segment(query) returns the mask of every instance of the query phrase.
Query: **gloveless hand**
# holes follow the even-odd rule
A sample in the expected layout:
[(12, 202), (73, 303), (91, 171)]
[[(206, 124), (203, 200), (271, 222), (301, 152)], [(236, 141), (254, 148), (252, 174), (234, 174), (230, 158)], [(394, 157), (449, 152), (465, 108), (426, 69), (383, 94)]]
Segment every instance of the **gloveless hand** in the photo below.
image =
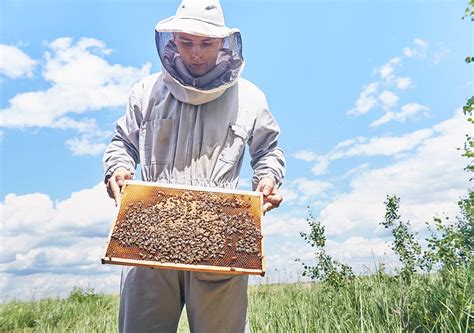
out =
[(266, 177), (261, 179), (257, 186), (256, 191), (263, 193), (263, 203), (262, 210), (264, 214), (269, 211), (275, 208), (279, 207), (279, 206), (283, 200), (283, 198), (278, 192), (274, 182), (271, 178)]
[(125, 180), (134, 178), (132, 172), (122, 167), (118, 167), (114, 172), (108, 180), (106, 185), (107, 189), (108, 195), (115, 200), (115, 206), (119, 206), (121, 198), (122, 188), (124, 184)]

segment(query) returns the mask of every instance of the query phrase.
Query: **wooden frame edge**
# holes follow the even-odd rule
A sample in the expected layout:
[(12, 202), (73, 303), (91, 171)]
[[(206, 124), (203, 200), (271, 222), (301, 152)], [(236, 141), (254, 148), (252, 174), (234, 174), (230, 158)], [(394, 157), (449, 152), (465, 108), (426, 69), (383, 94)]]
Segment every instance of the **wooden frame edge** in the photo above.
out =
[(219, 273), (223, 274), (244, 275), (242, 274), (260, 275), (265, 272), (263, 270), (255, 269), (248, 269), (236, 267), (215, 266), (205, 265), (193, 265), (170, 263), (160, 263), (149, 261), (129, 259), (125, 259), (112, 257), (101, 257), (102, 264), (110, 264), (117, 265), (134, 266), (150, 268), (177, 270), (194, 271), (198, 272)]

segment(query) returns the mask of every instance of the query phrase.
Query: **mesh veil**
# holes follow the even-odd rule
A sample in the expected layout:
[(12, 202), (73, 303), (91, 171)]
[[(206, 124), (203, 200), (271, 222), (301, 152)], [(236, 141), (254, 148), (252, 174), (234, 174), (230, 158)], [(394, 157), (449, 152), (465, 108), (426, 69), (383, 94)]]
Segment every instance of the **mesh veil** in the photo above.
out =
[[(199, 37), (191, 41), (187, 41), (184, 48), (177, 33), (167, 32), (155, 31), (155, 40), (158, 53), (163, 67), (169, 74), (183, 86), (190, 87), (200, 90), (206, 91), (218, 88), (222, 86), (229, 86), (236, 82), (243, 66), (242, 47), (241, 37), (239, 32), (233, 32), (228, 37), (218, 39), (214, 38), (209, 40), (219, 43), (217, 48), (207, 47), (203, 43), (195, 42), (207, 37)], [(193, 62), (207, 63), (194, 67)], [(193, 53), (192, 61), (190, 54)]]

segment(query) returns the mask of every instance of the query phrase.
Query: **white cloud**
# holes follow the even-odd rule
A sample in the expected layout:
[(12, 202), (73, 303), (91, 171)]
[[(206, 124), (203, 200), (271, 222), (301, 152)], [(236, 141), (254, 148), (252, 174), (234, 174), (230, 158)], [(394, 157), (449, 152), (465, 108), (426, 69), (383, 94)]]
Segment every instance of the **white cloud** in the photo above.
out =
[(422, 48), (427, 48), (429, 44), (425, 41), (419, 38), (417, 38), (414, 40), (414, 44)]
[(371, 263), (373, 259), (378, 259), (393, 253), (385, 239), (377, 238), (368, 239), (360, 236), (352, 236), (341, 242), (339, 242), (329, 239), (326, 243), (326, 248), (328, 253), (336, 259), (344, 263), (353, 262), (351, 263), (364, 261), (367, 265)]
[[(468, 175), (463, 171), (466, 161), (455, 148), (463, 146), (464, 134), (469, 131), (469, 126), (459, 110), (455, 116), (434, 126), (431, 130), (421, 131), (402, 137), (398, 148), (392, 149), (389, 142), (369, 148), (371, 152), (383, 153), (385, 148), (393, 152), (403, 149), (416, 149), (415, 153), (403, 158), (388, 166), (366, 171), (359, 174), (350, 183), (351, 191), (343, 194), (324, 207), (321, 213), (321, 219), (326, 226), (329, 235), (347, 234), (356, 230), (375, 230), (384, 215), (384, 209), (383, 202), (388, 194), (395, 194), (401, 196), (401, 211), (403, 219), (411, 220), (415, 231), (424, 228), (424, 222), (429, 221), (434, 214), (444, 212), (448, 215), (454, 217), (458, 211), (457, 202), (465, 193), (468, 186)], [(368, 150), (360, 148), (356, 149), (361, 153)]]
[(112, 136), (113, 132), (105, 132), (97, 131), (92, 133), (84, 133), (81, 137), (77, 138), (68, 139), (65, 143), (74, 155), (81, 156), (92, 156), (101, 154), (105, 151), (107, 144), (98, 142), (104, 141)]
[(47, 45), (53, 51), (45, 53), (45, 64), (42, 76), (53, 84), (49, 89), (40, 91), (21, 93), (9, 100), (9, 107), (0, 111), (2, 118), (1, 125), (5, 127), (23, 127), (27, 126), (56, 127), (56, 123), (67, 114), (82, 113), (89, 111), (95, 111), (109, 107), (125, 106), (131, 85), (141, 78), (149, 74), (151, 64), (146, 64), (141, 68), (127, 67), (109, 64), (102, 56), (108, 52), (103, 42), (91, 38), (81, 39), (74, 45), (71, 38), (60, 38)]
[(378, 72), (380, 76), (383, 80), (385, 80), (391, 77), (395, 69), (395, 67), (401, 64), (401, 62), (400, 58), (396, 57), (391, 59), (390, 58), (389, 62), (381, 66), (381, 67)]
[(377, 119), (370, 124), (370, 127), (375, 127), (389, 122), (395, 118), (395, 112), (391, 111), (388, 111), (381, 117)]
[(417, 38), (413, 40), (414, 46), (412, 47), (405, 47), (403, 50), (403, 54), (404, 56), (409, 58), (414, 57), (422, 57), (420, 58), (426, 57), (426, 51), (429, 45), (429, 43), (419, 38)]
[[(8, 194), (0, 205), (0, 214), (2, 218), (1, 231), (2, 229), (1, 244), (0, 269), (2, 273), (4, 288), (0, 288), (2, 295), (8, 295), (13, 284), (17, 288), (28, 288), (31, 283), (35, 284), (40, 279), (46, 275), (57, 281), (62, 281), (54, 292), (69, 290), (76, 284), (71, 285), (70, 274), (74, 274), (77, 279), (92, 281), (91, 275), (99, 275), (103, 280), (117, 279), (117, 276), (108, 275), (114, 269), (100, 264), (100, 257), (104, 248), (107, 235), (116, 212), (113, 200), (109, 199), (102, 182), (90, 189), (86, 189), (71, 194), (70, 198), (54, 203), (48, 195), (38, 193), (24, 195)], [(29, 284), (22, 286), (16, 284), (19, 277)], [(97, 288), (105, 287), (97, 278)]]
[(51, 83), (49, 89), (20, 93), (11, 98), (8, 106), (0, 111), (0, 126), (16, 128), (27, 127), (43, 127), (67, 129), (73, 129), (81, 133), (88, 133), (78, 138), (73, 138), (67, 141), (66, 145), (77, 155), (93, 155), (101, 153), (105, 147), (103, 131), (97, 135), (97, 127), (94, 119), (86, 118), (72, 119), (71, 116), (99, 110), (104, 108), (125, 106), (132, 84), (150, 73), (151, 64), (148, 63), (139, 68), (109, 63), (104, 57), (111, 53), (104, 42), (91, 38), (81, 38), (75, 44), (72, 38), (65, 37), (57, 39), (46, 45), (50, 51), (44, 53), (43, 78)]
[(104, 243), (104, 239), (83, 238), (77, 240), (77, 242), (68, 246), (46, 246), (33, 248), (24, 253), (17, 253), (14, 261), (0, 265), (0, 270), (12, 273), (24, 273), (49, 272), (64, 273), (68, 272), (72, 269), (78, 273), (85, 272), (92, 273), (97, 267), (98, 260), (101, 254), (100, 248)]
[(43, 226), (51, 221), (53, 214), (53, 203), (49, 196), (38, 193), (19, 196), (11, 193), (6, 196), (3, 203), (0, 206), (0, 214), (2, 217), (2, 235), (8, 235), (12, 232), (20, 232), (24, 230), (28, 230), (28, 233), (34, 232), (38, 226)]
[(414, 50), (408, 47), (405, 47), (403, 50), (403, 54), (407, 57), (413, 57), (415, 53), (414, 54)]
[(346, 151), (336, 155), (339, 158), (343, 157), (364, 156), (374, 156), (378, 155), (383, 156), (392, 156), (398, 153), (411, 150), (421, 144), (421, 143), (432, 135), (432, 130), (428, 129), (422, 129), (409, 133), (405, 134), (399, 137), (394, 136), (376, 137), (372, 138), (366, 143), (359, 144), (352, 147)]
[(298, 178), (291, 181), (291, 184), (294, 184), (299, 191), (305, 196), (313, 197), (321, 195), (327, 191), (332, 188), (332, 184), (328, 182), (317, 180), (312, 180), (305, 178)]
[(300, 150), (302, 151), (298, 151), (292, 154), (292, 157), (308, 162), (315, 160), (318, 156), (318, 155), (309, 150)]
[(291, 201), (298, 199), (298, 194), (294, 191), (290, 189), (286, 188), (285, 184), (278, 190), (283, 199), (285, 204)]
[(264, 237), (272, 236), (299, 237), (299, 232), (304, 230), (304, 232), (308, 231), (308, 223), (305, 218), (296, 216), (293, 214), (295, 213), (277, 214), (270, 213), (264, 217)]
[[(46, 240), (59, 239), (64, 232), (72, 236), (90, 235), (95, 236), (106, 236), (108, 228), (114, 217), (115, 207), (112, 200), (108, 199), (103, 182), (94, 187), (73, 193), (70, 198), (54, 203), (47, 195), (38, 193), (22, 195), (8, 194), (0, 205), (0, 214), (2, 218), (2, 237), (19, 237), (34, 236), (40, 243)], [(15, 243), (9, 248), (11, 252), (16, 250)], [(24, 241), (19, 246), (28, 245)], [(29, 250), (33, 249), (34, 243)]]
[(410, 103), (403, 106), (402, 106), (400, 114), (400, 119), (401, 117), (403, 121), (407, 116), (410, 116), (418, 113), (423, 111), (427, 111), (431, 110), (427, 107), (416, 103)]
[(356, 174), (359, 174), (369, 168), (369, 163), (363, 163), (351, 169), (345, 173), (342, 177), (342, 179), (345, 179)]
[(359, 97), (354, 108), (350, 109), (347, 113), (349, 115), (358, 115), (368, 113), (372, 108), (376, 106), (377, 102), (376, 98), (373, 96), (376, 92), (379, 84), (375, 82), (370, 84), (363, 87)]
[[(408, 119), (407, 117), (391, 110), (398, 102), (401, 98), (394, 92), (386, 89), (376, 96), (377, 90), (379, 86), (401, 90), (406, 90), (415, 86), (410, 76), (397, 76), (396, 69), (403, 66), (403, 56), (397, 56), (392, 58), (386, 63), (374, 70), (372, 75), (378, 75), (380, 79), (368, 85), (363, 87), (358, 99), (355, 103), (355, 106), (347, 112), (347, 115), (359, 115), (367, 113), (375, 107), (380, 106), (384, 109), (385, 114), (370, 125), (373, 127), (386, 123), (392, 120)], [(416, 37), (413, 42), (414, 47), (405, 47), (402, 52), (405, 58), (417, 57), (418, 58), (423, 58), (427, 56), (428, 42)], [(442, 48), (433, 55), (433, 62), (438, 63), (441, 59), (449, 50)]]
[(65, 129), (72, 129), (80, 133), (91, 133), (97, 131), (97, 125), (95, 119), (84, 118), (79, 121), (72, 119), (68, 117), (61, 117), (56, 120), (51, 126), (52, 128)]
[(8, 45), (0, 44), (0, 72), (10, 78), (29, 77), (33, 77), (33, 71), (38, 62), (31, 58), (25, 53), (20, 49), (14, 46)]
[(409, 77), (397, 77), (396, 80), (395, 79), (397, 89), (401, 90), (405, 90), (409, 88), (413, 87), (413, 82), (411, 78)]
[(400, 112), (394, 112), (390, 111), (386, 113), (380, 118), (371, 123), (370, 127), (378, 126), (389, 122), (393, 120), (403, 122), (408, 118), (413, 118), (420, 113), (424, 113), (426, 116), (429, 109), (428, 107), (415, 103), (411, 103), (403, 105)]
[(329, 191), (333, 188), (333, 184), (329, 182), (318, 180), (313, 180), (306, 178), (302, 177), (286, 181), (280, 190), (281, 193), (284, 199), (284, 204), (288, 204), (290, 202), (294, 202), (297, 204), (307, 204), (315, 199), (319, 199), (327, 197)]
[(0, 258), (0, 264), (2, 263), (11, 262), (15, 260), (17, 253), (25, 253), (37, 245), (41, 241), (35, 235), (23, 234), (16, 235), (12, 233), (9, 235), (2, 235), (0, 238), (1, 242), (0, 249), (1, 247)]
[(361, 137), (344, 141), (344, 145), (337, 144), (328, 154), (319, 156), (311, 171), (316, 175), (320, 175), (326, 173), (330, 163), (339, 159), (358, 156), (394, 156), (398, 154), (412, 150), (433, 134), (432, 129), (422, 129), (397, 137), (393, 136), (375, 137), (369, 139)]
[(337, 144), (334, 148), (334, 150), (337, 149), (344, 148), (352, 145), (356, 143), (362, 143), (367, 141), (367, 139), (361, 136), (359, 137), (358, 137), (342, 141)]
[[(298, 238), (283, 240), (279, 239), (278, 244), (272, 244), (271, 240), (267, 243), (266, 248), (269, 248), (266, 254), (266, 272), (264, 280), (264, 283), (281, 283), (309, 281), (309, 279), (301, 276), (303, 270), (301, 262), (295, 262), (295, 259), (298, 258), (305, 262), (310, 261), (313, 257), (310, 246), (305, 244), (302, 239), (298, 235)], [(262, 283), (264, 279), (256, 278), (251, 276), (249, 282)]]
[(114, 216), (115, 207), (113, 201), (107, 197), (105, 186), (102, 182), (91, 188), (72, 193), (70, 198), (54, 203), (48, 195), (38, 193), (22, 195), (8, 194), (0, 205), (0, 213), (2, 217), (2, 234), (7, 235), (17, 235), (25, 230), (28, 234), (37, 234), (46, 231), (54, 233), (60, 230), (81, 229), (81, 233), (87, 233), (96, 234), (104, 231), (104, 227), (111, 223)]
[(379, 99), (382, 103), (385, 108), (391, 108), (395, 106), (399, 99), (399, 97), (390, 91), (386, 90), (385, 90), (381, 93), (380, 93), (378, 97)]
[(320, 156), (314, 165), (311, 170), (315, 175), (323, 175), (327, 173), (329, 165), (331, 161), (330, 156)]

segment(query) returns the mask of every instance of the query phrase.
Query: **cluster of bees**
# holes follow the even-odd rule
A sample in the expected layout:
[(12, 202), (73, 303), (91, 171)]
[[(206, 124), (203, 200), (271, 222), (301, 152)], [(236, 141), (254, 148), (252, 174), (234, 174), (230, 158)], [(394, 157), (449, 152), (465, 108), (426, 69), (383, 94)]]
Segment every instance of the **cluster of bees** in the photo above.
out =
[[(250, 203), (241, 199), (237, 196), (223, 198), (213, 193), (184, 191), (179, 194), (167, 194), (160, 191), (155, 193), (157, 198), (156, 203), (146, 208), (142, 203), (129, 204), (126, 208), (124, 217), (118, 223), (112, 234), (113, 238), (125, 247), (138, 247), (140, 251), (139, 255), (142, 260), (151, 260), (159, 262), (190, 264), (209, 263), (214, 264), (218, 261), (227, 260), (231, 263), (236, 261), (239, 254), (249, 255), (253, 254), (261, 258), (260, 247), (262, 236), (253, 219), (252, 215), (245, 209), (250, 207)], [(227, 253), (234, 253), (230, 257)]]

